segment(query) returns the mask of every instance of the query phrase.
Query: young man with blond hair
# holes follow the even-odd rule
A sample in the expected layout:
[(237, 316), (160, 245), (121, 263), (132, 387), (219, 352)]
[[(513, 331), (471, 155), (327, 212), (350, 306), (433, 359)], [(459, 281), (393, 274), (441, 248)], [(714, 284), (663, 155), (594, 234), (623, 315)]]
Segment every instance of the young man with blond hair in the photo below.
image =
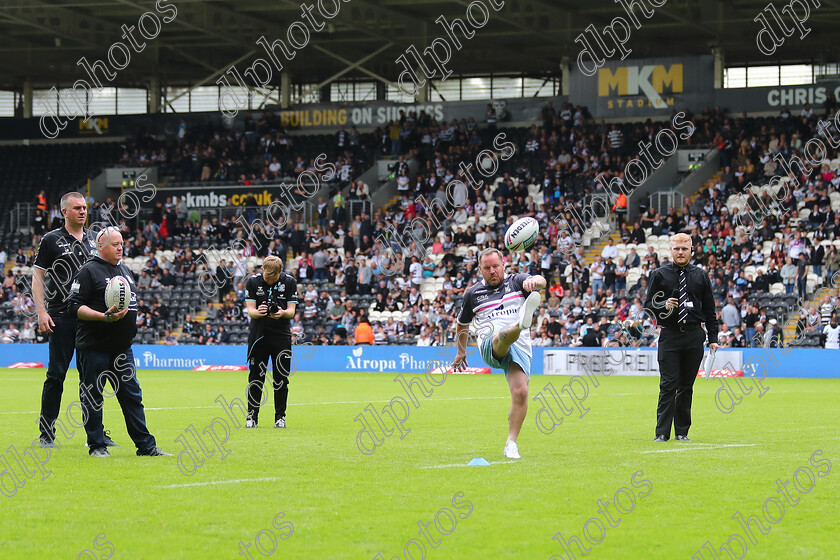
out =
[(285, 416), (287, 403), (292, 351), (291, 320), (295, 315), (298, 301), (296, 279), (290, 275), (282, 272), (284, 263), (277, 256), (268, 256), (263, 260), (262, 273), (254, 273), (246, 282), (246, 310), (251, 320), (248, 342), (249, 385), (247, 390), (248, 404), (246, 428), (257, 428), (258, 418), (263, 389), (269, 358), (272, 362), (275, 414), (274, 427), (286, 428)]
[[(660, 388), (657, 412), (656, 437), (654, 442), (664, 442), (670, 439), (672, 423), (676, 440), (688, 442), (688, 432), (691, 425), (691, 408), (694, 385), (704, 353), (704, 344), (707, 338), (710, 350), (718, 350), (718, 323), (715, 310), (715, 301), (708, 273), (701, 268), (690, 263), (692, 252), (692, 240), (688, 234), (678, 233), (671, 238), (670, 245), (672, 260), (651, 272), (644, 308), (652, 313), (661, 329), (658, 347), (658, 358), (660, 369)], [(700, 324), (705, 323), (705, 331)]]

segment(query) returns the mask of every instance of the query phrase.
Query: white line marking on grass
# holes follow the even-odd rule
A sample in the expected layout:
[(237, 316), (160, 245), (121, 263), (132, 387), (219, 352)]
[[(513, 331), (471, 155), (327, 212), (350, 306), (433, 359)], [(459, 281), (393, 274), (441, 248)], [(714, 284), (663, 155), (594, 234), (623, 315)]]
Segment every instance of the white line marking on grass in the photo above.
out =
[(671, 449), (652, 450), (646, 451), (640, 451), (639, 453), (645, 454), (654, 453), (663, 453), (687, 451), (691, 450), (712, 449), (719, 448), (742, 447), (755, 446), (759, 444), (707, 444), (697, 443), (695, 444), (687, 443)]
[[(459, 463), (457, 464), (437, 465), (416, 467), (422, 469), (432, 469), (443, 468), (458, 467), (477, 466), (475, 465), (469, 465), (465, 463)], [(501, 464), (514, 463), (519, 462), (519, 460), (510, 460), (506, 461), (501, 461), (491, 462), (491, 465)]]
[[(345, 404), (381, 403), (390, 403), (390, 400), (365, 400), (361, 401), (348, 401), (326, 402), (300, 403), (289, 403), (288, 406), (299, 406), (322, 405)], [(482, 397), (464, 397), (442, 398), (428, 399), (429, 402), (442, 401), (484, 400), (501, 399), (510, 399), (510, 396), (486, 396)]]
[[(215, 406), (205, 406), (183, 407), (144, 407), (144, 410), (153, 410), (157, 411), (162, 410), (179, 410), (202, 409), (218, 408), (219, 404)], [(40, 414), (40, 411), (5, 411), (0, 413), (0, 415), (36, 414)], [(120, 411), (120, 407), (115, 407), (113, 408), (105, 408), (104, 411)], [(388, 400), (383, 402), (389, 402)]]
[[(391, 403), (391, 400), (362, 400), (358, 401), (345, 401), (323, 402), (299, 403), (289, 403), (288, 406), (313, 406), (345, 404)], [(510, 396), (485, 396), (483, 397), (463, 397), (428, 399), (429, 402), (440, 401), (486, 400), (499, 399), (510, 399)], [(156, 407), (144, 407), (145, 410), (159, 411), (166, 410), (181, 410), (204, 409), (218, 409), (221, 405), (216, 405), (212, 406)], [(0, 415), (36, 414), (40, 414), (40, 411), (2, 411)], [(116, 407), (114, 409), (106, 408), (105, 411), (112, 410), (120, 411), (120, 409)]]
[(158, 488), (171, 488), (194, 487), (228, 484), (236, 484), (246, 482), (253, 482), (274, 481), (281, 480), (281, 477), (266, 477), (262, 478), (240, 479), (201, 482), (180, 484), (164, 485), (155, 486)]

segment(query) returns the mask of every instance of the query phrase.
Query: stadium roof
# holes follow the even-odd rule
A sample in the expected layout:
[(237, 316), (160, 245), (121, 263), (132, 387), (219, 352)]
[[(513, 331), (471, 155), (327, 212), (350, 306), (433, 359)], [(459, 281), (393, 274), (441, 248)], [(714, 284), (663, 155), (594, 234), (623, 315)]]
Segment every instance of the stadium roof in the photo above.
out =
[[(260, 37), (285, 40), (288, 26), (303, 19), (299, 0), (156, 0), (162, 16), (171, 4), (177, 8), (177, 18), (163, 25), (160, 35), (140, 54), (131, 52), (132, 60), (109, 85), (144, 86), (155, 74), (163, 85), (195, 85), (203, 80), (212, 86), (217, 76), (235, 64), (241, 72), (265, 52), (256, 42)], [(117, 41), (127, 42), (120, 27), (136, 25), (143, 12), (156, 12), (155, 2), (126, 0), (7, 0), (0, 11), (1, 88), (19, 90), (27, 79), (36, 87), (71, 84), (86, 74), (76, 63), (82, 56), (91, 61), (107, 58), (109, 47)], [(336, 17), (326, 20), (314, 8), (315, 20), (327, 23), (286, 66), (294, 83), (322, 82), (362, 60), (361, 67), (349, 70), (341, 77), (384, 78), (393, 82), (403, 69), (394, 61), (412, 44), (421, 50), (445, 31), (435, 20), (440, 17), (465, 19), (468, 0), (351, 0), (342, 3)], [(767, 4), (767, 0), (672, 0), (656, 10), (651, 20), (639, 16), (642, 28), (633, 30), (628, 44), (632, 58), (661, 56), (709, 54), (714, 46), (722, 49), (726, 63), (834, 62), (834, 25), (840, 22), (840, 0), (822, 0), (820, 8), (811, 7), (810, 19), (804, 25), (813, 29), (803, 40), (796, 31), (770, 58), (759, 53), (755, 35), (761, 26), (753, 20)], [(490, 6), (503, 0), (478, 0), (490, 14), (489, 22), (457, 51), (453, 50), (450, 69), (461, 74), (522, 74), (533, 76), (558, 73), (564, 55), (574, 61), (581, 47), (573, 40), (591, 24), (600, 30), (617, 16), (628, 17), (622, 5), (612, 0), (506, 0), (498, 13)], [(337, 0), (321, 0), (326, 10), (334, 10)], [(480, 16), (479, 6), (472, 7), (475, 17)], [(272, 83), (280, 83), (276, 72)]]

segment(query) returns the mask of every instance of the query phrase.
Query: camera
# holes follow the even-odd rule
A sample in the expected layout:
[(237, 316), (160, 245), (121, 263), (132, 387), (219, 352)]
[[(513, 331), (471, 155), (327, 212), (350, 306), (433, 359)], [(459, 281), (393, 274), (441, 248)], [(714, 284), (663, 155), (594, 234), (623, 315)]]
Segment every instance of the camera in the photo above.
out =
[(268, 307), (268, 311), (269, 315), (278, 313), (279, 312), (279, 308), (278, 304), (274, 303), (270, 303)]

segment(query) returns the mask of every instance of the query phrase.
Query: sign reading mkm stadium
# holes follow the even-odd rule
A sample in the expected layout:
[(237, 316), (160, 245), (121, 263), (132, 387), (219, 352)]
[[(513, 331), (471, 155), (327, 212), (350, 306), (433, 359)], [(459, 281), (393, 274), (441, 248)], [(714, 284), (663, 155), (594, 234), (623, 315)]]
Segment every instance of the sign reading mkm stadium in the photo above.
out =
[(587, 105), (595, 118), (626, 117), (668, 116), (673, 109), (686, 106), (699, 107), (714, 103), (713, 78), (714, 60), (712, 56), (674, 58), (636, 59), (607, 62), (591, 77), (581, 73), (574, 65), (570, 77), (570, 98), (573, 104)]

